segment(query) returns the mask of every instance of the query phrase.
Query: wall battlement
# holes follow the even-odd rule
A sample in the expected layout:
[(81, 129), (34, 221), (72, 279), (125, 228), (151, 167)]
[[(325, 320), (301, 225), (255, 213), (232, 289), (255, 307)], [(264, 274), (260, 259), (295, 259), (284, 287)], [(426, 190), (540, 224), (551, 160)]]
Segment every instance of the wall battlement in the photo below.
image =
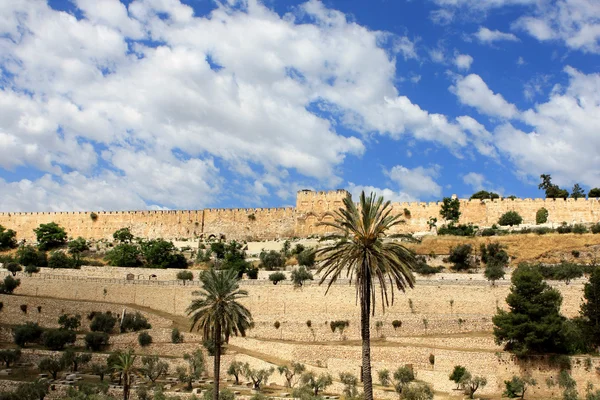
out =
[[(343, 200), (350, 194), (344, 190), (322, 191), (301, 190), (297, 193), (296, 207), (274, 208), (251, 208), (184, 210), (95, 211), (97, 218), (92, 220), (92, 211), (34, 212), (0, 212), (0, 225), (16, 231), (19, 239), (35, 240), (34, 229), (43, 223), (55, 222), (65, 228), (71, 237), (81, 236), (90, 239), (110, 239), (114, 231), (128, 226), (134, 235), (149, 238), (163, 238), (170, 239), (204, 237), (212, 235), (225, 235), (227, 239), (246, 240), (265, 240), (327, 234), (332, 229), (319, 224), (333, 221), (335, 211), (343, 206)], [(565, 223), (596, 223), (600, 221), (600, 199), (505, 199), (481, 200), (460, 199), (461, 223), (470, 223), (482, 227), (494, 225), (506, 211), (516, 211), (522, 216), (525, 224), (535, 224), (535, 214), (542, 206), (549, 211), (548, 222), (556, 224)], [(432, 202), (414, 202), (392, 203), (393, 211), (404, 216), (405, 223), (394, 227), (394, 233), (407, 233), (429, 231), (428, 221), (432, 216), (444, 223), (439, 213), (442, 201)]]

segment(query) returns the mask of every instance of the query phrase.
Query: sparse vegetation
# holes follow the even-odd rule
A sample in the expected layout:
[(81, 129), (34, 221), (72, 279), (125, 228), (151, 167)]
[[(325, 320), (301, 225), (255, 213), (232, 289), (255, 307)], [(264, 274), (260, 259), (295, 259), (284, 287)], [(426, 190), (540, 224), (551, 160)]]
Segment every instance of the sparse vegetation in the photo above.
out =
[(517, 212), (513, 211), (508, 211), (502, 215), (498, 221), (499, 226), (509, 226), (520, 225), (523, 221), (523, 219)]
[(548, 219), (549, 213), (547, 209), (542, 207), (536, 213), (536, 224), (542, 224), (546, 223)]

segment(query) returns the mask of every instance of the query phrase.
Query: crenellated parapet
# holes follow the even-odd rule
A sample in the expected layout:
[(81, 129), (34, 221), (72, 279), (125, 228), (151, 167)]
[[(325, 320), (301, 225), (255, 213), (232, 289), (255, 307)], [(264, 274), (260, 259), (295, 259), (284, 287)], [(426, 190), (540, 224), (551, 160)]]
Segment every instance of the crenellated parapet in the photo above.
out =
[[(0, 212), (0, 225), (15, 230), (19, 239), (31, 240), (35, 238), (33, 230), (43, 223), (55, 222), (65, 227), (70, 237), (82, 236), (89, 239), (110, 239), (114, 231), (128, 226), (134, 235), (147, 238), (163, 238), (170, 239), (204, 237), (211, 235), (224, 235), (227, 239), (246, 240), (263, 240), (321, 235), (331, 232), (331, 228), (322, 225), (323, 222), (333, 222), (335, 211), (343, 206), (343, 200), (350, 194), (345, 190), (323, 191), (302, 190), (297, 193), (296, 207), (276, 208), (246, 208), (190, 210), (87, 211), (37, 212)], [(460, 200), (461, 223), (470, 223), (480, 226), (492, 226), (506, 211), (517, 211), (523, 218), (525, 224), (535, 224), (535, 213), (542, 207), (548, 210), (550, 223), (595, 223), (600, 221), (600, 199), (504, 199), (489, 200)], [(404, 223), (395, 227), (395, 232), (400, 233), (427, 231), (429, 218), (438, 218), (439, 224), (443, 222), (439, 214), (442, 202), (392, 202), (393, 211), (403, 216)]]

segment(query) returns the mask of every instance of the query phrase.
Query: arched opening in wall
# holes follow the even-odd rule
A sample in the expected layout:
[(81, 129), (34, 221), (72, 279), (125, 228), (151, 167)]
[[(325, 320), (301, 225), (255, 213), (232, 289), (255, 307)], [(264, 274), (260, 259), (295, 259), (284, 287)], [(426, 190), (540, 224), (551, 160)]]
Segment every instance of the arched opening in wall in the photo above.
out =
[(315, 233), (316, 233), (316, 226), (318, 222), (317, 218), (313, 215), (309, 215), (306, 219), (305, 227), (307, 235), (311, 235)]
[[(319, 227), (319, 233), (324, 234), (328, 234), (335, 233), (335, 229), (329, 226), (323, 226), (323, 225)], [(335, 220), (333, 216), (329, 214), (326, 214), (321, 220), (321, 222), (327, 223), (331, 223), (335, 222)]]

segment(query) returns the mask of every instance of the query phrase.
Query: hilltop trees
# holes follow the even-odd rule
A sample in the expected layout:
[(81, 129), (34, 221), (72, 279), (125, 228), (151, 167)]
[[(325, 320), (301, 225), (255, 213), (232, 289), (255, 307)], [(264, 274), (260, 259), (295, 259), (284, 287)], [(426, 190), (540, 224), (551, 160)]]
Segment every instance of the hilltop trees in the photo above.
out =
[(545, 191), (546, 198), (553, 198), (551, 199), (561, 198), (566, 199), (569, 195), (568, 191), (560, 188), (556, 185), (552, 184), (551, 180), (551, 176), (548, 174), (543, 174), (539, 177), (543, 180), (537, 187)]
[(67, 235), (64, 229), (54, 222), (51, 222), (46, 224), (40, 224), (38, 228), (34, 229), (37, 239), (38, 245), (40, 250), (48, 250), (65, 245), (67, 241)]
[(0, 251), (15, 248), (17, 247), (16, 232), (10, 229), (7, 230), (4, 226), (0, 225)]
[(417, 261), (412, 252), (396, 242), (383, 242), (384, 235), (392, 227), (401, 223), (400, 215), (392, 215), (391, 202), (384, 202), (383, 197), (377, 197), (372, 193), (368, 198), (361, 192), (358, 208), (349, 196), (344, 199), (344, 206), (334, 213), (334, 222), (325, 222), (321, 224), (329, 226), (340, 232), (348, 232), (348, 237), (331, 245), (327, 245), (316, 251), (322, 258), (322, 263), (318, 270), (322, 275), (320, 283), (328, 281), (328, 288), (341, 276), (349, 276), (355, 283), (361, 311), (362, 370), (365, 400), (373, 400), (370, 346), (370, 314), (374, 310), (376, 298), (375, 283), (379, 283), (384, 308), (388, 303), (388, 291), (394, 292), (394, 287), (402, 291), (414, 285), (414, 277), (411, 270), (417, 266)]

